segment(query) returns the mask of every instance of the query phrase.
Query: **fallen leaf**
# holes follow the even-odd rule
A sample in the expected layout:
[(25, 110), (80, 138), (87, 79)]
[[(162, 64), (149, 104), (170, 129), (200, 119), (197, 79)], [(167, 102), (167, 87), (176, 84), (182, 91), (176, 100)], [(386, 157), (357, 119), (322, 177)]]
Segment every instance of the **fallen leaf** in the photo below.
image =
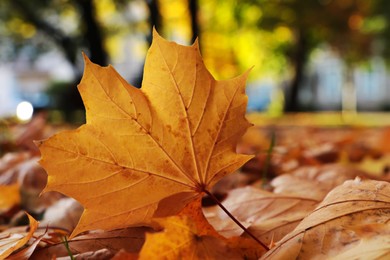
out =
[(165, 229), (163, 231), (151, 234), (146, 234), (146, 240), (139, 255), (139, 259), (226, 259), (258, 259), (265, 251), (263, 247), (256, 243), (253, 239), (241, 238), (237, 238), (227, 239), (219, 235), (207, 221), (200, 210), (200, 201), (196, 200), (186, 206), (180, 214), (170, 217), (155, 220)]
[(110, 260), (138, 260), (138, 254), (135, 254), (129, 253), (124, 250), (120, 250), (119, 252), (115, 254), (113, 258)]
[[(249, 186), (236, 189), (229, 192), (227, 199), (223, 201), (223, 205), (254, 235), (261, 241), (269, 245), (272, 240), (277, 241), (294, 229), (304, 217), (312, 211), (319, 202), (310, 198), (290, 196), (275, 194)], [(243, 234), (243, 230), (238, 227), (218, 206), (213, 208), (204, 208), (205, 214), (208, 220), (219, 233), (226, 237), (238, 236)]]
[(46, 124), (47, 120), (47, 112), (42, 111), (36, 114), (35, 114), (31, 121), (21, 127), (17, 133), (15, 133), (15, 144), (19, 147), (24, 149), (28, 149), (32, 154), (39, 154), (39, 152), (33, 141), (38, 140), (44, 138), (45, 134), (45, 129), (48, 125)]
[(320, 144), (319, 144), (313, 147), (311, 147), (303, 151), (303, 159), (304, 157), (306, 161), (315, 161), (322, 164), (329, 163), (333, 163), (337, 161), (339, 157), (339, 152), (338, 147), (335, 146), (335, 144), (328, 142)]
[(39, 223), (32, 217), (28, 214), (27, 215), (28, 217), (30, 222), (29, 226), (29, 230), (28, 233), (10, 233), (6, 231), (0, 233), (0, 259), (3, 259), (7, 257), (17, 250), (25, 245), (30, 239), (33, 235), (37, 228)]
[(41, 221), (40, 221), (42, 226), (49, 226), (59, 228), (66, 230), (70, 234), (76, 226), (79, 220), (83, 210), (83, 207), (75, 200), (71, 198), (62, 198), (55, 203), (46, 210)]
[[(11, 153), (6, 153), (0, 160), (0, 176), (1, 176), (8, 170), (12, 168), (18, 164), (29, 158), (31, 158), (31, 153), (27, 152), (15, 152)], [(0, 183), (5, 183), (1, 181), (0, 181)]]
[(146, 59), (142, 90), (132, 87), (110, 66), (104, 68), (94, 64), (85, 57), (85, 71), (79, 87), (87, 112), (87, 123), (76, 130), (63, 132), (55, 135), (39, 144), (42, 155), (41, 163), (48, 172), (48, 183), (45, 191), (55, 190), (74, 198), (80, 202), (85, 209), (78, 225), (73, 232), (72, 237), (86, 230), (99, 229), (112, 229), (135, 225), (148, 224), (154, 215), (158, 215), (160, 201), (176, 194), (175, 200), (170, 201), (163, 210), (170, 215), (177, 213), (189, 201), (201, 195), (204, 190), (209, 190), (219, 179), (243, 165), (253, 156), (236, 154), (235, 150), (238, 140), (250, 125), (245, 118), (247, 99), (245, 92), (245, 83), (248, 73), (233, 79), (224, 81), (215, 81), (202, 62), (197, 42), (188, 48), (165, 40), (154, 31), (154, 38)]
[[(95, 231), (85, 235), (78, 236), (68, 241), (68, 245), (71, 252), (75, 255), (86, 253), (91, 254), (100, 250), (105, 249), (114, 254), (123, 248), (128, 252), (139, 252), (145, 240), (145, 231), (152, 232), (151, 228), (139, 227), (130, 228), (107, 231)], [(54, 244), (49, 244), (41, 248), (36, 249), (31, 259), (52, 259), (53, 256), (60, 257), (67, 256), (69, 255), (63, 242), (61, 241)]]
[(390, 181), (390, 174), (389, 176), (390, 168), (390, 154), (384, 154), (379, 158), (374, 158), (367, 156), (364, 157), (361, 161), (357, 162), (353, 162), (349, 161), (343, 162), (347, 165), (350, 165), (360, 170), (364, 171), (368, 173), (367, 176), (368, 176), (373, 179), (383, 180)]
[(38, 245), (45, 235), (46, 233), (43, 234), (35, 238), (34, 242), (32, 244), (21, 250), (16, 253), (12, 254), (11, 256), (7, 257), (7, 260), (15, 260), (26, 259), (30, 259), (31, 256)]
[(15, 184), (11, 185), (0, 185), (0, 214), (1, 214), (7, 211), (13, 207), (20, 204), (21, 200), (19, 188), (19, 184)]
[(327, 164), (329, 165), (317, 166), (310, 166), (302, 167), (290, 173), (279, 176), (271, 181), (271, 186), (274, 188), (273, 193), (295, 196), (303, 196), (307, 198), (310, 198), (321, 201), (328, 193), (331, 190), (335, 187), (342, 184), (345, 180), (353, 179), (358, 176), (366, 176), (366, 173), (360, 170), (354, 169), (353, 167), (336, 164)]
[[(99, 260), (112, 259), (112, 258), (114, 255), (114, 253), (107, 249), (100, 249), (100, 250), (82, 253), (74, 255), (73, 254), (74, 259), (86, 259), (84, 260), (90, 259)], [(64, 256), (62, 257), (56, 257), (56, 260), (69, 260), (69, 256)]]
[(189, 217), (183, 215), (179, 216), (168, 217), (167, 219), (161, 220), (160, 224), (164, 226), (164, 232), (153, 234), (147, 234), (146, 242), (140, 253), (140, 259), (183, 259), (187, 258), (192, 259), (217, 259), (230, 257), (238, 259), (242, 258), (239, 254), (232, 249), (228, 247), (227, 243), (220, 238), (208, 235), (199, 235), (197, 230), (193, 222)]
[[(361, 245), (366, 243), (374, 248), (368, 248), (358, 256), (363, 259), (371, 259), (372, 249), (376, 252), (384, 252), (389, 250), (388, 237), (388, 229), (378, 230), (376, 234), (371, 234), (369, 243), (365, 237), (361, 235), (361, 231), (357, 231), (356, 226), (368, 226), (374, 224), (379, 224), (388, 225), (390, 217), (390, 184), (386, 182), (370, 180), (363, 181), (357, 179), (348, 181), (332, 190), (318, 207), (301, 222), (295, 229), (276, 244), (277, 245), (265, 254), (262, 259), (317, 259), (330, 258), (345, 254), (350, 256), (357, 252), (361, 252)], [(382, 242), (375, 246), (372, 241), (377, 239)]]
[(38, 157), (26, 157), (23, 152), (19, 156), (25, 159), (12, 164), (12, 167), (7, 168), (7, 170), (0, 175), (0, 184), (8, 185), (18, 183), (20, 188), (21, 206), (25, 210), (31, 213), (41, 214), (46, 208), (50, 206), (59, 199), (63, 197), (61, 194), (53, 192), (46, 193), (39, 196), (42, 190), (46, 186), (47, 180), (47, 175), (43, 168), (38, 163)]
[(357, 225), (359, 226), (348, 227), (348, 229), (356, 233), (359, 238), (359, 243), (356, 243), (354, 247), (348, 248), (344, 251), (332, 257), (333, 260), (354, 259), (358, 259), (363, 257), (367, 259), (390, 259), (390, 227), (388, 223), (373, 223), (375, 224)]

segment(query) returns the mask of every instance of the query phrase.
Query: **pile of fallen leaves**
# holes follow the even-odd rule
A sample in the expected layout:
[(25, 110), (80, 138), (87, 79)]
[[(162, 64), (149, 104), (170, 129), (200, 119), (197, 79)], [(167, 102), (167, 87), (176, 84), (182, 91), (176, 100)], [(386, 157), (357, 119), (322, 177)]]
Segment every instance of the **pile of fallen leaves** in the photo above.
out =
[[(146, 60), (142, 90), (130, 86), (112, 67), (100, 67), (85, 58), (85, 72), (79, 87), (87, 112), (87, 123), (74, 130), (59, 131), (46, 125), (43, 117), (37, 117), (27, 126), (17, 127), (11, 131), (15, 141), (12, 146), (17, 151), (4, 154), (0, 161), (0, 258), (19, 259), (152, 259), (268, 259), (321, 258), (352, 259), (356, 258), (383, 259), (390, 257), (390, 193), (389, 176), (390, 162), (389, 129), (292, 127), (274, 126), (250, 128), (245, 116), (246, 107), (245, 82), (247, 73), (231, 80), (215, 81), (203, 64), (197, 44), (187, 47), (166, 41), (154, 31), (154, 39)], [(32, 140), (44, 140), (36, 143), (40, 152), (32, 142)]]

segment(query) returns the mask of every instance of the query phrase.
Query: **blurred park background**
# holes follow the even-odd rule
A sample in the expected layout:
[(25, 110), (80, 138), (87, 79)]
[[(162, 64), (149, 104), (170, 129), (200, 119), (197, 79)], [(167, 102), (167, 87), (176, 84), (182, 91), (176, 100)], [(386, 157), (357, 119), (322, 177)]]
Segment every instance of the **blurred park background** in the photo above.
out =
[(248, 111), (262, 111), (269, 116), (278, 116), (287, 112), (310, 111), (390, 111), (390, 76), (389, 72), (390, 50), (390, 3), (384, 0), (317, 0), (306, 1), (298, 0), (143, 0), (0, 0), (0, 117), (14, 117), (18, 108), (21, 119), (28, 119), (31, 113), (31, 104), (35, 111), (49, 110), (51, 121), (83, 121), (83, 106), (76, 88), (83, 72), (82, 52), (86, 53), (92, 61), (101, 65), (112, 64), (124, 78), (137, 87), (141, 87), (144, 58), (151, 41), (151, 32), (153, 25), (164, 38), (188, 45), (198, 37), (202, 54), (206, 65), (217, 80), (231, 78), (254, 66), (247, 87), (249, 99)]

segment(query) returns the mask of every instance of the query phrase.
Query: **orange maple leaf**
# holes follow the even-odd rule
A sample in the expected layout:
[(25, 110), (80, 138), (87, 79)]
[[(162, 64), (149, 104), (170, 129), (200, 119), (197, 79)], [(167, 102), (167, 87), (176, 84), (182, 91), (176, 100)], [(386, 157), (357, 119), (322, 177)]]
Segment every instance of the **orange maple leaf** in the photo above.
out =
[(48, 173), (48, 184), (44, 191), (55, 190), (77, 199), (85, 208), (79, 223), (72, 235), (91, 229), (112, 229), (126, 226), (148, 224), (153, 216), (171, 215), (177, 213), (185, 204), (199, 196), (224, 176), (240, 167), (253, 156), (241, 155), (235, 152), (237, 141), (250, 125), (245, 118), (247, 99), (245, 92), (245, 83), (248, 73), (230, 80), (216, 81), (204, 66), (197, 42), (188, 47), (164, 40), (154, 31), (154, 39), (146, 57), (142, 90), (136, 89), (126, 82), (111, 66), (102, 68), (85, 58), (85, 70), (79, 89), (86, 108), (87, 123), (76, 130), (62, 132), (39, 144), (42, 156), (41, 163)]

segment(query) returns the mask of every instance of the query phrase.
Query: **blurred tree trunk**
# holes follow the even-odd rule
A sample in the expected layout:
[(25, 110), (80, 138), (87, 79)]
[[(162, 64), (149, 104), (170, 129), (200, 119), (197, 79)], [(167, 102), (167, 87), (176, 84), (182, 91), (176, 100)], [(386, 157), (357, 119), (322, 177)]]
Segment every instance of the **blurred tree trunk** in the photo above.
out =
[(50, 38), (62, 49), (67, 60), (75, 67), (76, 62), (77, 50), (77, 43), (76, 39), (70, 37), (54, 26), (43, 19), (34, 8), (29, 1), (19, 0), (13, 0), (9, 2), (14, 6), (15, 9), (19, 11), (26, 21), (34, 25), (37, 29), (45, 34)]
[[(150, 26), (155, 28), (157, 31), (161, 31), (162, 29), (162, 18), (159, 9), (159, 5), (158, 0), (146, 0), (147, 5), (149, 10), (149, 15), (150, 13), (149, 20)], [(150, 46), (151, 45), (152, 39), (152, 33), (151, 33), (148, 38), (148, 42)]]
[(74, 4), (78, 9), (80, 13), (80, 17), (81, 35), (73, 36), (67, 36), (64, 32), (48, 22), (34, 9), (33, 1), (23, 0), (12, 0), (10, 2), (23, 16), (26, 21), (32, 24), (40, 31), (45, 34), (55, 42), (63, 51), (67, 60), (76, 68), (77, 58), (80, 55), (78, 47), (81, 40), (87, 48), (92, 61), (101, 65), (107, 65), (108, 56), (103, 44), (104, 39), (101, 33), (101, 29), (98, 22), (95, 11), (95, 6), (93, 0), (74, 0)]
[(81, 45), (87, 48), (85, 51), (93, 62), (102, 65), (107, 65), (108, 61), (108, 56), (103, 43), (104, 41), (95, 11), (94, 0), (74, 0), (73, 3), (79, 12), (80, 19), (79, 24), (81, 31), (80, 35), (70, 36), (44, 19), (34, 7), (34, 2), (26, 0), (12, 0), (10, 2), (23, 16), (26, 21), (34, 25), (38, 30), (46, 35), (61, 48), (66, 58), (72, 65), (76, 75), (75, 80), (69, 87), (65, 88), (57, 105), (59, 109), (64, 110), (67, 121), (73, 121), (73, 111), (84, 109), (83, 103), (76, 87), (80, 81), (82, 73), (77, 66), (78, 57), (80, 57), (80, 49), (77, 47)]
[[(148, 7), (149, 11), (149, 20), (150, 28), (154, 27), (159, 33), (162, 29), (162, 18), (160, 13), (159, 8), (158, 0), (146, 0), (146, 3)], [(143, 76), (143, 70), (141, 70), (140, 75), (136, 78), (134, 80), (133, 85), (138, 88), (141, 88), (142, 84)], [(149, 32), (151, 33), (147, 36), (147, 40), (149, 47), (152, 43), (152, 31)]]
[(295, 112), (299, 111), (299, 104), (298, 97), (299, 91), (302, 85), (304, 74), (304, 69), (307, 61), (309, 50), (307, 41), (307, 37), (303, 28), (299, 28), (297, 31), (297, 35), (296, 48), (292, 58), (292, 62), (294, 69), (294, 75), (291, 84), (287, 91), (286, 100), (284, 111), (287, 112)]
[(200, 32), (198, 20), (198, 0), (189, 0), (189, 7), (191, 22), (192, 33), (192, 37), (191, 42), (193, 43), (196, 39), (200, 37)]
[(85, 35), (86, 43), (84, 43), (88, 46), (90, 58), (93, 62), (103, 66), (108, 64), (108, 56), (103, 44), (104, 41), (95, 11), (95, 6), (93, 0), (76, 0), (74, 4), (77, 4), (80, 9), (80, 13), (82, 18), (82, 27), (83, 35)]

